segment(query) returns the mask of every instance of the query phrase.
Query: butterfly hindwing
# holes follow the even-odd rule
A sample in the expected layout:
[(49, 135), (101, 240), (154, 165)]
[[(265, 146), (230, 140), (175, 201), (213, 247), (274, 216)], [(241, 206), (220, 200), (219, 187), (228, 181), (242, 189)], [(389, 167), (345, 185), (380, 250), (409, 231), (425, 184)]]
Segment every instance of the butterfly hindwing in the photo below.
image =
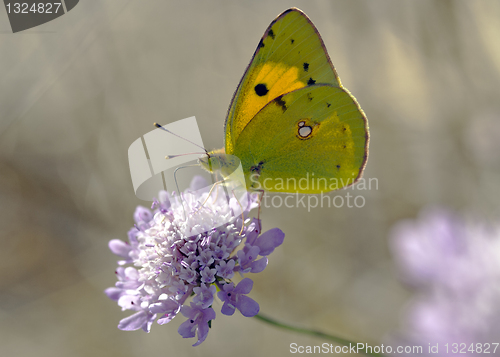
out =
[(235, 144), (244, 128), (265, 105), (279, 96), (297, 89), (317, 84), (324, 83), (337, 87), (341, 87), (340, 81), (330, 60), (323, 42), (316, 28), (305, 14), (298, 9), (292, 8), (282, 13), (273, 21), (264, 34), (244, 75), (240, 82), (231, 102), (225, 124), (225, 149), (227, 154), (232, 154), (235, 149)]
[(329, 85), (312, 85), (280, 96), (269, 103), (253, 117), (238, 138), (234, 155), (240, 158), (246, 177), (247, 183), (251, 188), (277, 192), (321, 193), (331, 191), (354, 183), (361, 174), (367, 159), (368, 135), (367, 122), (363, 112), (353, 97), (342, 88)]

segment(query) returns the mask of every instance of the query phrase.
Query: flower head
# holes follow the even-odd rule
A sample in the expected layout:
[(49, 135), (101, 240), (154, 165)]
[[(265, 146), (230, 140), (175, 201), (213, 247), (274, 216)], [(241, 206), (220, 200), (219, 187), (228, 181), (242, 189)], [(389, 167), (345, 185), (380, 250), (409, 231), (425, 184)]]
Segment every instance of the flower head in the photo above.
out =
[[(228, 199), (222, 192), (209, 194), (206, 181), (196, 176), (191, 185), (191, 189), (182, 193), (182, 200), (163, 191), (153, 205), (154, 211), (139, 206), (134, 214), (135, 226), (128, 233), (128, 243), (113, 239), (109, 244), (110, 250), (121, 258), (116, 273), (118, 280), (114, 287), (106, 289), (106, 294), (124, 310), (133, 310), (134, 314), (120, 321), (119, 328), (125, 330), (142, 329), (149, 332), (152, 322), (158, 317), (158, 324), (169, 323), (180, 311), (187, 319), (178, 330), (184, 338), (198, 336), (197, 345), (204, 341), (208, 334), (209, 322), (215, 318), (215, 311), (211, 308), (218, 286), (220, 299), (224, 302), (222, 313), (231, 315), (236, 307), (244, 316), (254, 316), (259, 310), (258, 303), (245, 295), (251, 292), (253, 281), (246, 277), (235, 287), (231, 280), (237, 271), (240, 275), (250, 272), (255, 273), (262, 271), (267, 266), (267, 256), (284, 241), (284, 233), (276, 228), (260, 235), (258, 220), (246, 218), (249, 211), (257, 205), (256, 199), (246, 192), (241, 196)], [(189, 307), (186, 301), (192, 296)], [(126, 263), (134, 266), (123, 267)]]

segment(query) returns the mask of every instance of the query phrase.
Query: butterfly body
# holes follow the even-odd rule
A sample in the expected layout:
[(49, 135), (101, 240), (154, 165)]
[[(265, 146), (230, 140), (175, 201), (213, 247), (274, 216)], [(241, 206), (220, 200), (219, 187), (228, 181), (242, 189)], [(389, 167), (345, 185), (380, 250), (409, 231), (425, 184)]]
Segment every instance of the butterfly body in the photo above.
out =
[(232, 156), (239, 158), (248, 189), (282, 192), (316, 193), (327, 192), (353, 184), (361, 175), (367, 160), (369, 136), (366, 117), (353, 96), (343, 88), (319, 34), (313, 24), (302, 11), (292, 8), (279, 15), (269, 26), (259, 44), (249, 65), (234, 94), (225, 123), (225, 149), (208, 153), (208, 158), (200, 160), (200, 164), (210, 172), (215, 167), (220, 167), (223, 176), (234, 170), (238, 163)]

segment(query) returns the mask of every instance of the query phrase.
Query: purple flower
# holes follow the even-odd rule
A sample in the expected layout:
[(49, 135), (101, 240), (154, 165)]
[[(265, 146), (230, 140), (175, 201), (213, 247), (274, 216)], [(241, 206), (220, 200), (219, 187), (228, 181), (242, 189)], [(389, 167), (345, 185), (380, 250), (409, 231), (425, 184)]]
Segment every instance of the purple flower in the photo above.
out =
[(213, 252), (209, 250), (204, 250), (206, 251), (202, 251), (198, 256), (199, 264), (201, 268), (203, 268), (209, 266), (214, 262), (213, 253)]
[[(116, 271), (117, 280), (115, 287), (107, 288), (104, 292), (124, 310), (131, 310), (134, 314), (120, 321), (119, 328), (124, 330), (149, 329), (158, 315), (157, 323), (162, 324), (170, 322), (180, 311), (189, 318), (178, 331), (184, 337), (194, 337), (197, 330), (199, 344), (206, 338), (208, 331), (208, 321), (215, 318), (215, 312), (211, 309), (218, 284), (223, 290), (222, 298), (224, 302), (222, 313), (227, 314), (237, 308), (246, 316), (254, 316), (260, 308), (255, 301), (244, 295), (250, 292), (253, 282), (247, 278), (240, 282), (235, 289), (231, 280), (236, 273), (261, 272), (267, 265), (268, 255), (283, 242), (283, 233), (278, 229), (273, 229), (259, 236), (257, 229), (259, 223), (255, 218), (247, 225), (243, 224), (250, 210), (258, 205), (256, 197), (249, 194), (239, 199), (247, 203), (240, 205), (233, 197), (228, 201), (223, 192), (213, 192), (210, 198), (206, 199), (210, 188), (202, 178), (196, 177), (191, 184), (191, 189), (182, 193), (182, 203), (178, 195), (160, 192), (158, 201), (153, 202), (153, 211), (139, 206), (134, 213), (135, 226), (128, 233), (128, 243), (113, 239), (109, 244), (110, 250), (122, 259), (119, 264), (133, 264), (127, 267), (118, 267)], [(241, 217), (241, 207), (244, 207), (244, 220)], [(191, 308), (186, 301), (192, 296)]]
[(140, 206), (138, 206), (134, 214), (134, 220), (136, 223), (139, 230), (144, 230), (148, 228), (149, 228), (149, 222), (153, 219), (153, 215), (151, 211), (148, 209), (144, 207)]
[(151, 211), (148, 209), (142, 206), (138, 206), (135, 211), (134, 214), (134, 219), (137, 224), (142, 223), (140, 222), (148, 223), (153, 219), (153, 215)]
[[(500, 334), (500, 254), (500, 227), (492, 227), (456, 216), (446, 210), (434, 208), (423, 211), (418, 221), (405, 221), (398, 224), (393, 231), (391, 245), (396, 260), (400, 268), (403, 281), (417, 289), (417, 294), (409, 304), (404, 317), (405, 325), (403, 331), (392, 336), (394, 344), (432, 346), (439, 344), (439, 356), (473, 356), (480, 355), (479, 351), (469, 349), (470, 345), (477, 346), (487, 343), (491, 344)], [(458, 342), (459, 348), (455, 351), (450, 348), (446, 354), (443, 347), (448, 343), (449, 347)], [(468, 346), (461, 353), (461, 346)]]
[(259, 304), (244, 294), (249, 294), (253, 286), (253, 281), (248, 278), (244, 278), (235, 288), (233, 283), (223, 285), (222, 290), (218, 292), (219, 299), (224, 302), (221, 312), (226, 315), (233, 315), (236, 308), (246, 317), (254, 317), (259, 311)]
[(216, 269), (211, 269), (207, 266), (200, 272), (201, 276), (201, 282), (204, 283), (213, 283), (215, 280)]
[(266, 268), (268, 262), (266, 257), (256, 260), (260, 250), (259, 247), (246, 244), (244, 248), (237, 252), (238, 261), (239, 265), (239, 269), (240, 273), (249, 273), (247, 272), (256, 273), (260, 272)]
[(224, 279), (231, 279), (234, 275), (234, 271), (235, 263), (237, 263), (233, 260), (229, 260), (228, 262), (224, 261), (222, 261), (216, 266), (217, 274), (220, 277)]
[(196, 346), (202, 343), (206, 338), (208, 334), (209, 328), (208, 321), (215, 319), (215, 311), (211, 307), (207, 308), (202, 308), (202, 307), (191, 302), (191, 307), (185, 305), (181, 307), (181, 312), (184, 316), (188, 318), (185, 322), (181, 324), (178, 330), (179, 334), (184, 338), (190, 338), (195, 337), (196, 332), (199, 340), (192, 346)]
[(212, 305), (216, 291), (216, 289), (215, 285), (211, 285), (201, 284), (200, 287), (195, 287), (193, 290), (196, 295), (193, 299), (193, 302), (203, 308), (207, 308)]
[[(258, 273), (264, 270), (268, 262), (266, 256), (272, 253), (276, 247), (282, 244), (284, 240), (284, 234), (281, 230), (276, 228), (268, 231), (259, 236), (257, 235), (255, 227), (257, 222), (253, 222), (254, 224), (250, 226), (251, 230), (247, 238), (247, 241), (243, 249), (237, 252), (240, 273), (245, 273), (249, 272), (254, 273)], [(255, 260), (259, 255), (263, 258)]]

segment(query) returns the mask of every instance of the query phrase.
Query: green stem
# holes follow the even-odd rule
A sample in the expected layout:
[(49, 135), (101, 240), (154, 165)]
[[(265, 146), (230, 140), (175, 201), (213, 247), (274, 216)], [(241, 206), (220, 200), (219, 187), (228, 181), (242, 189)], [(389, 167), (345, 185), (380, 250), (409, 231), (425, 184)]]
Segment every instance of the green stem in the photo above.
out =
[[(340, 337), (329, 335), (325, 333), (318, 331), (302, 328), (294, 327), (277, 321), (268, 317), (266, 317), (260, 314), (253, 316), (262, 321), (270, 324), (274, 326), (295, 332), (322, 338), (330, 340), (340, 345), (349, 347), (353, 346), (357, 346), (357, 343), (348, 340)], [(371, 353), (367, 352), (365, 348), (356, 348), (356, 353), (362, 353), (368, 356), (384, 357), (383, 355), (378, 353)], [(365, 344), (362, 345), (366, 346)]]

